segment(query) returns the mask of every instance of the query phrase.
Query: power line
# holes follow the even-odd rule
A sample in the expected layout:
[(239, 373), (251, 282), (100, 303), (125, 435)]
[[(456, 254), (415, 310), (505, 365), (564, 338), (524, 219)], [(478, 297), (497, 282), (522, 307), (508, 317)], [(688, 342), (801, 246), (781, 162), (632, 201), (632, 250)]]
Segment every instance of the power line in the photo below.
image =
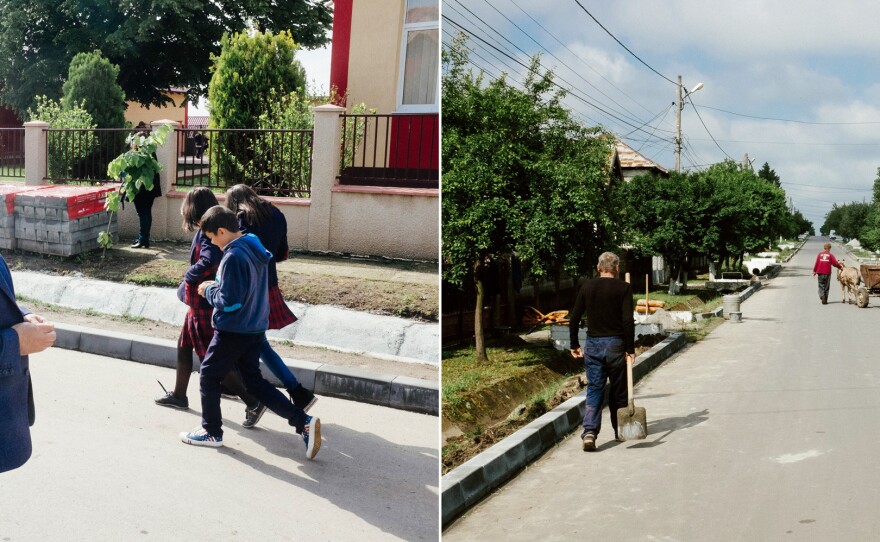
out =
[[(511, 24), (534, 43), (542, 50), (548, 54), (581, 80), (620, 107), (626, 109), (612, 98), (605, 94), (588, 80), (581, 75), (580, 73), (550, 51), (517, 24), (491, 3), (487, 0), (483, 0), (486, 4)], [(462, 4), (460, 0), (454, 0), (461, 6), (488, 27), (488, 23)], [(628, 118), (637, 123), (642, 121), (633, 115), (629, 115)], [(627, 117), (628, 112), (620, 112), (618, 109), (613, 111), (622, 116)], [(509, 38), (505, 37), (506, 40), (513, 43)], [(612, 109), (609, 105), (605, 107)], [(497, 34), (497, 31), (493, 29)]]
[[(550, 84), (564, 91), (571, 96), (588, 105), (621, 123), (640, 131), (649, 133), (643, 129), (611, 113), (605, 109), (591, 102), (577, 93), (571, 88), (564, 87), (555, 81), (551, 79)], [(481, 37), (471, 32), (467, 32), (465, 28), (459, 23), (444, 14), (441, 16), (449, 22), (459, 28), (471, 37), (482, 42), (495, 50), (499, 53), (532, 72), (531, 67), (524, 64), (520, 61), (501, 50)], [(557, 76), (562, 81), (571, 86), (567, 81)], [(536, 75), (542, 75), (536, 71), (535, 71)], [(547, 68), (539, 63), (539, 66)]]
[[(620, 116), (625, 114), (616, 111), (612, 112), (589, 101), (584, 98), (578, 93), (574, 91), (575, 86), (559, 75), (555, 73), (555, 77), (570, 87), (568, 88), (563, 87), (554, 81), (553, 84), (564, 90), (569, 94), (596, 109), (604, 113), (608, 116), (630, 127), (635, 127), (635, 125)], [(510, 44), (518, 51), (525, 56), (530, 57), (531, 55), (522, 49), (506, 36), (502, 34), (490, 25), (482, 18), (467, 7), (458, 2), (458, 4), (474, 18), (491, 30), (505, 41)], [(470, 31), (461, 24), (451, 20), (445, 13), (443, 17), (471, 35), (474, 38), (488, 44), (488, 42), (481, 37)], [(462, 13), (449, 3), (444, 5), (449, 8), (457, 14), (466, 18), (468, 17)], [(509, 54), (505, 55), (515, 62), (522, 65), (522, 63), (510, 55), (514, 53), (499, 43)], [(564, 63), (562, 64), (578, 76), (577, 72)], [(539, 65), (548, 71), (547, 66), (539, 62)], [(640, 120), (629, 117), (636, 122), (641, 122)], [(535, 40), (526, 34), (530, 39)], [(543, 48), (539, 43), (538, 45)]]
[[(497, 56), (493, 51), (499, 50), (493, 47), (490, 49), (482, 42), (471, 42), (479, 46), (506, 68), (508, 68), (515, 74), (520, 77), (524, 78), (524, 74)], [(581, 111), (572, 110), (572, 113), (576, 115), (588, 124), (594, 126), (601, 126), (601, 123), (596, 120), (589, 117)], [(508, 73), (495, 66), (473, 48), (469, 47), (469, 51), (495, 69), (499, 71), (502, 77)], [(510, 83), (513, 87), (523, 91), (527, 89), (517, 80), (511, 78)], [(487, 68), (476, 63), (468, 57), (467, 62), (483, 72), (487, 71)], [(472, 36), (466, 29), (454, 21), (449, 20), (453, 25), (458, 27), (460, 32), (468, 36)], [(450, 38), (454, 38), (451, 32), (444, 27), (444, 31)], [(516, 62), (522, 66), (516, 59), (512, 59)], [(507, 56), (508, 59), (512, 58)]]
[[(557, 38), (555, 34), (551, 32), (527, 12), (513, 0), (508, 0), (527, 17), (539, 27), (557, 43), (569, 52), (585, 66), (607, 83), (635, 104), (642, 108), (645, 112), (650, 113), (649, 109), (633, 98), (607, 78), (599, 71), (597, 70), (565, 44)], [(605, 96), (617, 105), (624, 107), (623, 105), (617, 102), (597, 87), (588, 82), (594, 88), (604, 96)]]
[(803, 124), (814, 125), (869, 125), (880, 124), (880, 121), (847, 122), (823, 122), (807, 121), (791, 119), (779, 118), (758, 116), (735, 112), (719, 108), (702, 105), (701, 107), (718, 111), (732, 115), (760, 120), (765, 120)]
[(622, 47), (640, 62), (662, 78), (677, 86), (677, 83), (659, 72), (648, 64), (626, 46), (617, 38), (582, 5), (579, 0), (574, 0), (581, 8), (588, 15), (610, 36)]
[(779, 181), (783, 184), (813, 188), (837, 190), (869, 191), (868, 192), (874, 191), (872, 188), (857, 188), (839, 187), (820, 185), (813, 185), (783, 181)]
[(726, 156), (732, 160), (734, 160), (718, 143), (713, 136), (706, 125), (698, 111), (692, 99), (689, 102), (707, 133), (715, 144)]

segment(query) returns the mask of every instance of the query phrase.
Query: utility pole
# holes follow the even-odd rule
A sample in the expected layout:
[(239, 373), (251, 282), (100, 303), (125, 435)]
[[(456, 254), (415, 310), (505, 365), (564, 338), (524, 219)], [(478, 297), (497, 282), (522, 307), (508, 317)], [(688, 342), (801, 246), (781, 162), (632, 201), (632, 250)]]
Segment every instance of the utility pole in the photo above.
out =
[(678, 75), (677, 93), (677, 97), (675, 105), (676, 111), (676, 122), (675, 145), (675, 166), (676, 172), (680, 173), (681, 169), (681, 149), (682, 145), (681, 124), (681, 114), (683, 106), (682, 99), (682, 76)]
[(683, 100), (687, 98), (691, 94), (703, 88), (703, 83), (698, 83), (690, 92), (683, 88), (682, 83), (682, 76), (678, 75), (677, 96), (675, 105), (676, 111), (675, 155), (675, 170), (680, 173), (681, 169), (681, 152), (682, 146), (681, 123), (681, 114), (683, 107)]

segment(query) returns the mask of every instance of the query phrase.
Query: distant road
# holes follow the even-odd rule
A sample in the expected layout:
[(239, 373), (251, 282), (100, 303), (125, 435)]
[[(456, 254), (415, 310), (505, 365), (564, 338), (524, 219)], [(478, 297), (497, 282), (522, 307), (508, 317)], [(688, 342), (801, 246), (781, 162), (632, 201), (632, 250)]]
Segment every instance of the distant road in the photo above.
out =
[(583, 452), (576, 432), (442, 533), (444, 541), (484, 540), (525, 541), (753, 541), (880, 540), (880, 463), (876, 460), (880, 443), (880, 300), (874, 297), (866, 310), (841, 303), (841, 290), (834, 282), (828, 305), (821, 305), (811, 267), (824, 239), (811, 238), (775, 280), (742, 304), (743, 323), (724, 323), (702, 341), (686, 349), (637, 385), (636, 405), (646, 407), (650, 434), (645, 441), (615, 443), (606, 411), (596, 453)]

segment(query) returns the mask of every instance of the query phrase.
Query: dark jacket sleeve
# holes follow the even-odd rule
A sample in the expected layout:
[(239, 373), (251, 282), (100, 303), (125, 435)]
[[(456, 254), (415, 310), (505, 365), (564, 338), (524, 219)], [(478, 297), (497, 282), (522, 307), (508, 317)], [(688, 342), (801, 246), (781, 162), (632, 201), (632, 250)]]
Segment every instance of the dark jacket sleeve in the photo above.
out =
[(624, 333), (624, 342), (627, 354), (635, 354), (634, 339), (634, 332), (633, 299), (632, 286), (627, 283), (623, 299), (621, 310), (621, 314)]
[(277, 217), (278, 224), (277, 227), (280, 234), (277, 249), (273, 254), (273, 256), (276, 262), (281, 262), (287, 260), (289, 256), (289, 249), (287, 237), (287, 223), (284, 214), (278, 209), (273, 206), (274, 211)]
[(586, 283), (579, 290), (575, 300), (575, 303), (569, 314), (570, 349), (573, 350), (580, 347), (578, 335), (579, 333), (580, 322), (586, 308)]
[(193, 264), (187, 271), (184, 278), (185, 282), (189, 284), (198, 284), (204, 281), (213, 279), (222, 257), (222, 252), (217, 246), (213, 244), (207, 236), (201, 235), (199, 242), (200, 248), (198, 261)]

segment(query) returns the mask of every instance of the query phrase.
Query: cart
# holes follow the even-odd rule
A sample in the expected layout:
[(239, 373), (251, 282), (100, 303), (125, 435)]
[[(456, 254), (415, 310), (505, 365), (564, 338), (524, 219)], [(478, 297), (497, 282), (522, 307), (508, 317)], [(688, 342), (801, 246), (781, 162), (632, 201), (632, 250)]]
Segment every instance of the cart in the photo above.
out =
[(870, 295), (880, 295), (880, 264), (860, 264), (860, 270), (861, 278), (863, 283), (857, 290), (856, 298), (857, 306), (863, 308), (868, 306)]

